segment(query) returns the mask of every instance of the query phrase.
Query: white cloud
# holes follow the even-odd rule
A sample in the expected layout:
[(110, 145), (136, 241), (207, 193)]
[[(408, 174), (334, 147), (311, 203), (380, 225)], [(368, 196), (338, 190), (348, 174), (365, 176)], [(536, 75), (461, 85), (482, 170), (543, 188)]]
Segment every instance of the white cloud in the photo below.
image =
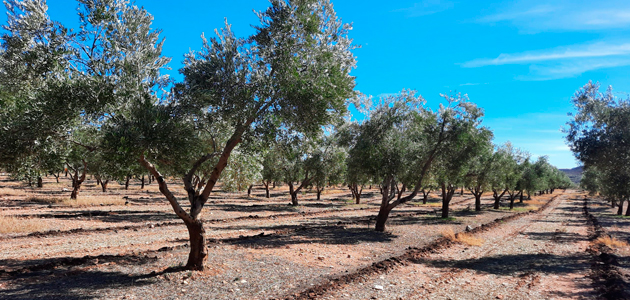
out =
[(433, 14), (444, 11), (450, 9), (454, 7), (454, 3), (452, 1), (444, 0), (425, 0), (415, 3), (410, 7), (394, 10), (394, 12), (404, 12), (409, 17), (416, 17), (428, 15)]
[(630, 43), (614, 44), (600, 42), (598, 43), (583, 45), (576, 45), (541, 51), (527, 52), (512, 54), (501, 54), (497, 57), (492, 59), (476, 59), (465, 63), (461, 66), (469, 68), (480, 67), (492, 65), (519, 64), (557, 60), (583, 58), (602, 57), (611, 56), (630, 55)]
[(529, 74), (516, 76), (516, 79), (529, 81), (540, 80), (549, 80), (579, 76), (584, 73), (590, 71), (607, 68), (621, 67), (630, 65), (630, 43), (622, 43), (599, 42), (595, 43), (566, 46), (550, 49), (509, 54), (503, 53), (494, 58), (486, 58), (476, 59), (463, 63), (461, 67), (472, 68), (489, 66), (510, 65), (529, 65)]
[(551, 64), (535, 65), (530, 66), (530, 74), (517, 76), (515, 79), (525, 81), (538, 81), (551, 80), (574, 77), (590, 71), (602, 69), (621, 67), (630, 66), (630, 57), (625, 58), (595, 59), (578, 60)]
[(512, 23), (522, 31), (532, 33), (543, 31), (562, 31), (601, 30), (617, 28), (630, 28), (630, 1), (624, 0), (601, 0), (596, 2), (584, 0), (521, 0), (513, 3), (509, 6), (505, 7), (494, 13), (478, 19), (479, 22), (485, 23), (508, 22)]

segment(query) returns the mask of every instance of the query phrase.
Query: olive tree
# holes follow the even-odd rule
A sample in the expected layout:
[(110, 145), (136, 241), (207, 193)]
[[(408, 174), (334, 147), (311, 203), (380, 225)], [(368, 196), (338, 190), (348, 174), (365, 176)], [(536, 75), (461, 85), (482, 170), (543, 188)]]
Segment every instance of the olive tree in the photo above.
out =
[(223, 189), (226, 191), (242, 191), (247, 190), (249, 198), (253, 185), (261, 180), (262, 176), (262, 168), (261, 159), (258, 153), (243, 153), (235, 149), (228, 164), (224, 171), (221, 181), (223, 184)]
[[(260, 20), (253, 35), (247, 38), (236, 37), (229, 26), (216, 31), (216, 37), (209, 39), (203, 38), (202, 50), (189, 53), (185, 58), (181, 71), (185, 80), (175, 85), (172, 99), (166, 102), (146, 101), (141, 97), (137, 98), (135, 115), (115, 117), (109, 126), (111, 141), (115, 141), (127, 148), (130, 155), (138, 157), (141, 164), (155, 177), (161, 191), (188, 228), (190, 240), (190, 253), (186, 269), (202, 270), (207, 257), (206, 238), (201, 212), (227, 164), (234, 149), (240, 144), (245, 148), (254, 141), (274, 139), (280, 127), (285, 131), (309, 136), (319, 132), (322, 126), (330, 123), (346, 111), (346, 100), (354, 96), (354, 78), (349, 73), (355, 65), (352, 42), (346, 35), (352, 27), (339, 21), (330, 1), (302, 0), (287, 1), (273, 0), (267, 10), (256, 13)], [(178, 164), (191, 209), (186, 211), (170, 190), (159, 169), (170, 165)], [(202, 129), (214, 133), (220, 127), (228, 133), (226, 139), (215, 139), (217, 147), (209, 147), (199, 137)], [(205, 164), (211, 164), (211, 172), (203, 188), (193, 185), (194, 174)], [(187, 159), (196, 156), (194, 160)]]
[(457, 188), (465, 184), (467, 175), (470, 169), (471, 165), (475, 163), (475, 159), (491, 146), (490, 142), (493, 136), (491, 131), (484, 127), (480, 127), (481, 119), (483, 112), (469, 103), (461, 102), (461, 98), (446, 97), (450, 104), (455, 103), (461, 103), (466, 104), (464, 113), (457, 116), (452, 116), (449, 125), (446, 129), (444, 134), (447, 138), (438, 153), (433, 170), (433, 175), (442, 192), (442, 218), (447, 218), (449, 214), (449, 204)]
[(280, 153), (280, 177), (282, 182), (286, 183), (289, 187), (289, 193), (291, 200), (291, 205), (295, 206), (299, 205), (298, 196), (301, 191), (310, 185), (315, 178), (317, 172), (318, 166), (321, 162), (320, 158), (313, 156), (314, 149), (318, 141), (316, 140), (294, 136), (296, 137), (285, 138), (278, 142), (276, 150)]
[(491, 188), (490, 182), (493, 164), (492, 163), (493, 145), (489, 138), (479, 144), (479, 152), (469, 162), (468, 167), (468, 171), (465, 176), (464, 181), (465, 185), (475, 197), (475, 211), (481, 211), (481, 197), (483, 193)]
[[(630, 198), (630, 187), (627, 183), (630, 176), (630, 151), (627, 142), (630, 138), (630, 99), (615, 98), (611, 86), (602, 94), (599, 84), (589, 82), (574, 94), (572, 102), (577, 111), (565, 130), (568, 143), (570, 148), (587, 169), (594, 167), (600, 172), (604, 180), (600, 181), (606, 194), (611, 198), (620, 202), (618, 214), (622, 214), (623, 202)], [(559, 176), (553, 176), (553, 185), (558, 185)], [(627, 211), (626, 215), (630, 215), (630, 211)]]
[(160, 32), (151, 29), (152, 15), (124, 0), (78, 0), (79, 29), (73, 32), (48, 17), (46, 0), (5, 1), (9, 13), (8, 24), (4, 28), (7, 33), (3, 35), (3, 50), (0, 61), (3, 72), (0, 81), (7, 94), (0, 103), (7, 118), (0, 117), (4, 129), (0, 134), (1, 149), (13, 149), (1, 153), (2, 160), (14, 160), (19, 157), (42, 156), (34, 145), (53, 143), (69, 149), (69, 156), (64, 158), (70, 168), (74, 169), (72, 198), (76, 197), (87, 168), (87, 162), (97, 149), (76, 139), (84, 135), (74, 132), (85, 130), (99, 131), (101, 126), (113, 116), (126, 114), (132, 99), (156, 92), (169, 81), (160, 72), (170, 60), (161, 56), (162, 41), (158, 40)]
[(274, 146), (264, 153), (262, 161), (262, 172), (261, 176), (262, 178), (262, 182), (265, 188), (266, 192), (266, 198), (270, 198), (269, 186), (276, 182), (281, 181), (282, 172), (281, 165), (281, 160), (280, 153), (276, 150)]
[(327, 186), (333, 186), (342, 183), (346, 176), (346, 164), (347, 152), (345, 148), (338, 146), (337, 137), (333, 134), (322, 137), (320, 141), (316, 144), (315, 148), (312, 153), (313, 164), (312, 162), (313, 179), (310, 184), (315, 188), (317, 196), (317, 200), (321, 200), (321, 194)]
[[(446, 97), (449, 102), (448, 106), (441, 105), (438, 111), (434, 112), (424, 107), (424, 98), (416, 96), (414, 91), (404, 91), (396, 95), (386, 97), (380, 100), (370, 114), (370, 118), (360, 125), (355, 132), (354, 142), (349, 151), (349, 170), (355, 170), (369, 176), (374, 182), (378, 182), (382, 198), (379, 213), (377, 217), (376, 226), (376, 231), (384, 231), (386, 222), (392, 209), (401, 204), (412, 200), (424, 187), (423, 183), (434, 161), (438, 156), (438, 152), (443, 150), (446, 144), (457, 137), (450, 128), (461, 122), (476, 122), (482, 113), (474, 104), (467, 102), (465, 96)], [(400, 191), (399, 184), (402, 178), (414, 187), (408, 195), (402, 196)]]

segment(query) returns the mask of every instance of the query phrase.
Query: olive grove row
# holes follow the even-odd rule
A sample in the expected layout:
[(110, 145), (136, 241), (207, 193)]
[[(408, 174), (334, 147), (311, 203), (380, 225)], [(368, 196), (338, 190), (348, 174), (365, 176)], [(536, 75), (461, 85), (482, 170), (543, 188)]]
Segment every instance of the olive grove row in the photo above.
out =
[[(583, 163), (584, 171), (581, 182), (581, 186), (592, 193), (599, 193), (610, 200), (613, 207), (618, 206), (617, 214), (622, 215), (624, 202), (630, 202), (630, 150), (628, 142), (630, 141), (630, 99), (622, 99), (614, 96), (611, 86), (602, 94), (599, 84), (590, 82), (576, 92), (572, 100), (576, 111), (566, 131), (569, 144), (577, 159)], [(630, 203), (626, 211), (626, 216), (630, 216)]]
[[(185, 55), (182, 82), (176, 82), (163, 73), (171, 59), (161, 54), (164, 41), (159, 30), (151, 28), (153, 16), (126, 0), (78, 0), (79, 29), (72, 30), (48, 17), (46, 0), (7, 0), (8, 20), (1, 37), (0, 68), (0, 166), (15, 176), (31, 181), (49, 173), (57, 175), (66, 167), (73, 181), (72, 198), (76, 198), (88, 173), (96, 177), (105, 191), (110, 180), (128, 181), (132, 176), (153, 178), (176, 214), (188, 228), (191, 246), (187, 269), (203, 269), (207, 254), (205, 230), (200, 214), (219, 179), (227, 188), (241, 189), (259, 181), (267, 187), (274, 182), (284, 182), (289, 185), (292, 203), (297, 205), (299, 191), (312, 186), (319, 192), (327, 186), (343, 184), (351, 189), (356, 201), (360, 201), (362, 187), (369, 184), (380, 187), (382, 201), (375, 230), (384, 230), (388, 215), (393, 208), (435, 188), (442, 192), (443, 216), (448, 216), (448, 205), (457, 188), (466, 187), (476, 196), (478, 210), (481, 193), (493, 191), (496, 207), (507, 192), (511, 208), (518, 197), (571, 185), (567, 177), (543, 158), (531, 162), (528, 155), (507, 144), (499, 147), (493, 146), (491, 130), (481, 126), (482, 110), (461, 95), (445, 96), (445, 103), (436, 111), (429, 109), (422, 98), (410, 90), (370, 103), (355, 90), (355, 78), (349, 74), (356, 64), (352, 50), (356, 48), (348, 36), (351, 25), (342, 23), (328, 0), (271, 0), (269, 8), (256, 13), (260, 21), (252, 35), (245, 38), (235, 36), (228, 23), (210, 39), (203, 37), (203, 48)], [(172, 192), (166, 177), (182, 181), (190, 208), (186, 210)], [(363, 122), (350, 122), (347, 117), (348, 105), (367, 108), (368, 116)]]

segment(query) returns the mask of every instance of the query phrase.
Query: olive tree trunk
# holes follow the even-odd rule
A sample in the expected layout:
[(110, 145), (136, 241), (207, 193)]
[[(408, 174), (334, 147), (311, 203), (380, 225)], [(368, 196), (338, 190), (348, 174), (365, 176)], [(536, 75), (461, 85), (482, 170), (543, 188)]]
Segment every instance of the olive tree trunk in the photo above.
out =
[(423, 195), (423, 200), (422, 198), (423, 204), (427, 204), (428, 198), (429, 193), (430, 195), (430, 190), (428, 190), (422, 189), (421, 191)]
[(103, 194), (104, 193), (107, 191), (107, 187), (109, 182), (109, 180), (104, 180), (106, 181), (101, 181), (101, 186)]
[(269, 188), (270, 182), (268, 181), (263, 181), (263, 184), (265, 188), (266, 194), (266, 198), (270, 198), (270, 193)]
[(350, 190), (355, 201), (355, 204), (360, 204), (363, 185), (360, 185), (356, 183), (353, 183), (348, 186)]
[(500, 207), (500, 201), (503, 196), (508, 190), (506, 187), (500, 194), (497, 189), (493, 189), (494, 206), (492, 207), (495, 209), (499, 209)]
[(442, 215), (441, 213), (442, 218), (448, 218), (449, 214), (449, 205), (452, 198), (455, 192), (456, 188), (456, 187), (443, 183), (441, 184), (442, 190)]
[(484, 192), (481, 186), (477, 186), (473, 188), (469, 188), (470, 192), (474, 195), (475, 199), (475, 211), (481, 211), (481, 200), (480, 200), (483, 193)]
[(72, 180), (72, 185), (73, 189), (70, 197), (72, 200), (76, 200), (78, 196), (79, 191), (81, 187), (81, 184), (85, 181), (86, 177), (87, 168), (87, 164), (84, 159), (83, 163), (83, 167), (81, 175), (79, 177), (79, 172), (78, 168), (73, 168), (68, 165), (68, 167), (74, 171), (74, 175), (70, 172), (70, 176)]

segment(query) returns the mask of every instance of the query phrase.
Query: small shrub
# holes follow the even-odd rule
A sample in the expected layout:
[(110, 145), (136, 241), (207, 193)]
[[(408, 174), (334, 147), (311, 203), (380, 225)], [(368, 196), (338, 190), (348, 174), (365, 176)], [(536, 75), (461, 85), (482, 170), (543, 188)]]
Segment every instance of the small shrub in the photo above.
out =
[(605, 235), (607, 236), (600, 237), (594, 241), (596, 244), (600, 244), (605, 245), (611, 248), (624, 248), (630, 246), (625, 241), (621, 241), (616, 239), (616, 238)]
[(465, 244), (471, 246), (480, 246), (484, 243), (483, 239), (477, 238), (467, 233), (460, 233), (458, 234), (457, 235), (457, 241), (463, 244)]
[(448, 228), (441, 230), (440, 234), (445, 238), (451, 241), (456, 241), (456, 235), (453, 230), (453, 229), (449, 227), (450, 228)]
[(468, 233), (454, 233), (453, 229), (452, 228), (448, 228), (441, 231), (441, 235), (445, 238), (453, 242), (459, 243), (471, 246), (481, 246), (483, 243), (483, 239), (479, 239)]

